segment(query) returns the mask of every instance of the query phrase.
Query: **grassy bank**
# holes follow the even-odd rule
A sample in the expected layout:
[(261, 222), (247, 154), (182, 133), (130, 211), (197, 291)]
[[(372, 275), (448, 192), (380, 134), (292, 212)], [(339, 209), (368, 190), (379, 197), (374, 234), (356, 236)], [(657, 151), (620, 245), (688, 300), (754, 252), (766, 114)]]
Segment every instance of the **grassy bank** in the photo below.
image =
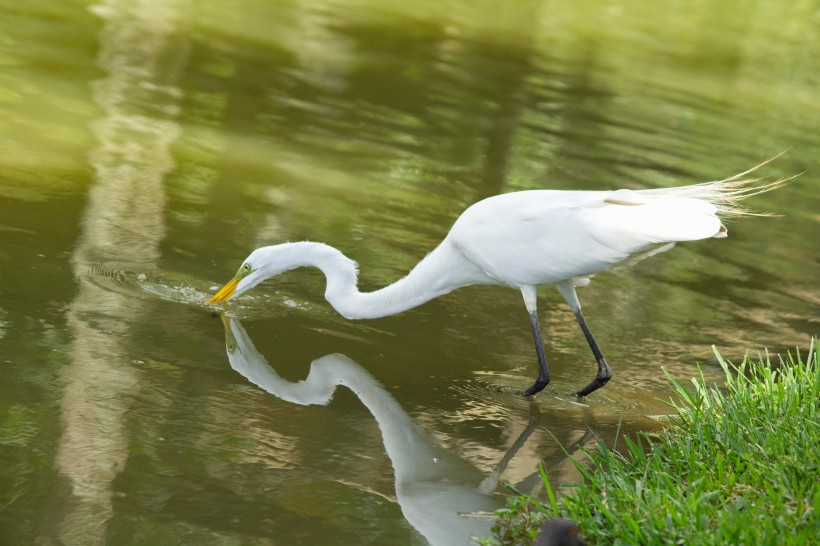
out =
[(588, 461), (577, 465), (584, 478), (582, 485), (557, 491), (544, 474), (546, 494), (544, 502), (525, 496), (511, 498), (507, 509), (499, 511), (494, 537), (479, 540), (481, 546), (531, 544), (538, 525), (544, 520), (562, 516), (576, 521), (591, 544), (782, 545), (820, 544), (820, 372), (816, 339), (807, 352), (798, 352), (774, 363), (766, 357), (758, 362), (747, 359), (737, 367), (717, 357), (726, 374), (727, 383), (722, 389), (706, 387), (701, 374), (693, 393), (672, 379), (673, 389), (682, 402), (672, 405), (677, 414), (665, 432), (654, 438), (625, 439), (617, 453), (600, 444), (597, 450), (584, 452)]

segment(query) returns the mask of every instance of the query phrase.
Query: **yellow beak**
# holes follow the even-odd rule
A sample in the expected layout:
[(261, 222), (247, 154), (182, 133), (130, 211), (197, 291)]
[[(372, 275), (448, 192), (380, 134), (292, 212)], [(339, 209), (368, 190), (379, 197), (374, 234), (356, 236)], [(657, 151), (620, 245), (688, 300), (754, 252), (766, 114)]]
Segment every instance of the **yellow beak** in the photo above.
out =
[(219, 317), (224, 327), (228, 330), (230, 330), (230, 319), (223, 314), (221, 313), (220, 312)]
[(241, 279), (237, 276), (226, 284), (211, 298), (208, 301), (209, 304), (213, 304), (220, 303), (226, 301), (232, 297), (235, 293), (236, 287), (240, 280)]

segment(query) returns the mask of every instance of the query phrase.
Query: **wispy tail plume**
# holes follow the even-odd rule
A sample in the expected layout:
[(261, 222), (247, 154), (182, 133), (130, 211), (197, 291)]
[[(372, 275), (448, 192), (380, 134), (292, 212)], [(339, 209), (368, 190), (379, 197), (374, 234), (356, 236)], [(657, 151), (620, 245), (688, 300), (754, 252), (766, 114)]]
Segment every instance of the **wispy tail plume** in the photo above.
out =
[(754, 211), (743, 203), (747, 198), (785, 186), (799, 174), (769, 182), (763, 182), (767, 177), (746, 178), (746, 176), (781, 156), (782, 152), (745, 171), (725, 179), (680, 187), (639, 190), (640, 193), (652, 196), (673, 196), (700, 199), (713, 204), (718, 210), (718, 215), (724, 218), (731, 218), (741, 216), (776, 216), (772, 213)]

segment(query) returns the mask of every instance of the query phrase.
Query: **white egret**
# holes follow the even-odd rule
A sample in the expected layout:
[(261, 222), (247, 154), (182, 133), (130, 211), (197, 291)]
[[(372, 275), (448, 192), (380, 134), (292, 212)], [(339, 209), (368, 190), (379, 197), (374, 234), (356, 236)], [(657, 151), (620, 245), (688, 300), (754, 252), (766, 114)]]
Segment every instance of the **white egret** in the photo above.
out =
[(343, 316), (349, 319), (376, 318), (403, 312), (460, 287), (478, 284), (501, 285), (520, 289), (529, 315), (539, 368), (536, 382), (523, 393), (530, 397), (545, 388), (550, 379), (536, 307), (536, 290), (539, 285), (554, 284), (572, 309), (598, 364), (596, 378), (575, 395), (582, 398), (606, 384), (613, 375), (583, 316), (574, 287), (586, 285), (592, 275), (622, 263), (636, 260), (670, 249), (676, 242), (727, 237), (727, 231), (720, 218), (752, 214), (740, 204), (744, 198), (782, 186), (788, 179), (762, 184), (742, 177), (760, 166), (726, 179), (688, 186), (642, 190), (590, 191), (533, 190), (497, 195), (481, 201), (464, 210), (440, 245), (419, 262), (406, 277), (377, 291), (362, 294), (357, 287), (357, 263), (327, 244), (305, 241), (256, 248), (245, 260), (234, 277), (208, 301), (213, 304), (238, 296), (270, 277), (301, 266), (317, 266), (326, 277), (325, 299)]

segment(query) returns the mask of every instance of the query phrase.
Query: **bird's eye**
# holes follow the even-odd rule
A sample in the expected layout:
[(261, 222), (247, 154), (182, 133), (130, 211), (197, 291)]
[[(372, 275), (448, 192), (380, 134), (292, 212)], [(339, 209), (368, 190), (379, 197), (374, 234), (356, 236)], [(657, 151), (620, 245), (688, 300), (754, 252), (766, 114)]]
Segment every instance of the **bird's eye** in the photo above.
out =
[(241, 268), (241, 272), (245, 274), (249, 273), (251, 271), (251, 267), (250, 263), (244, 263)]

